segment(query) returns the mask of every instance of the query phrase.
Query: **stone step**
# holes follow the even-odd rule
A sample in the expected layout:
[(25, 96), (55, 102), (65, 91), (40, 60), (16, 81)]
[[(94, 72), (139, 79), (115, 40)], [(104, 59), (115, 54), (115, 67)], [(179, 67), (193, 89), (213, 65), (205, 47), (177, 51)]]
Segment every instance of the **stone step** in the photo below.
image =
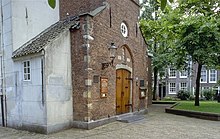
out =
[(142, 120), (145, 118), (144, 115), (129, 115), (127, 116), (123, 116), (117, 119), (117, 121), (124, 122), (125, 123), (129, 123)]

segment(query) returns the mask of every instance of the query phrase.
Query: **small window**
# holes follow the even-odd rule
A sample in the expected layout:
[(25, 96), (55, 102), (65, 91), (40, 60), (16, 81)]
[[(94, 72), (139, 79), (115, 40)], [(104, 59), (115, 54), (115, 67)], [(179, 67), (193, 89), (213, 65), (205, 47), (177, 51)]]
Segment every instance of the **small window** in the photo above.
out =
[(23, 80), (26, 81), (30, 81), (31, 79), (31, 72), (30, 65), (30, 61), (24, 61), (23, 64)]
[(210, 70), (209, 71), (209, 82), (212, 83), (217, 83), (217, 70), (213, 69), (212, 69)]
[(207, 83), (207, 71), (205, 67), (206, 66), (202, 66), (201, 73), (200, 83)]
[(145, 87), (145, 85), (144, 80), (140, 80), (140, 87)]
[(185, 82), (181, 82), (180, 85), (180, 90), (188, 91), (187, 90), (187, 83)]
[(172, 68), (170, 68), (169, 71), (169, 78), (176, 78), (176, 70)]
[(123, 37), (127, 37), (128, 35), (128, 29), (126, 24), (125, 23), (121, 23), (121, 32), (123, 36)]
[(176, 83), (169, 83), (169, 94), (176, 94)]

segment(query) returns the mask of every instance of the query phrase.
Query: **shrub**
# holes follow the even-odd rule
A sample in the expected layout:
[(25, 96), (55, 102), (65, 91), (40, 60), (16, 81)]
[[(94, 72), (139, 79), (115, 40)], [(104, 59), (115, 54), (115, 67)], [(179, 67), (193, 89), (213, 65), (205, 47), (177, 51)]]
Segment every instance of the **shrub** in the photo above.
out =
[(189, 100), (195, 100), (195, 96), (194, 95), (190, 95)]
[(213, 90), (203, 90), (203, 96), (204, 96), (206, 100), (212, 100), (214, 98), (215, 94)]
[(185, 100), (189, 99), (190, 95), (191, 94), (187, 91), (181, 90), (179, 91), (178, 92), (177, 97), (182, 100)]

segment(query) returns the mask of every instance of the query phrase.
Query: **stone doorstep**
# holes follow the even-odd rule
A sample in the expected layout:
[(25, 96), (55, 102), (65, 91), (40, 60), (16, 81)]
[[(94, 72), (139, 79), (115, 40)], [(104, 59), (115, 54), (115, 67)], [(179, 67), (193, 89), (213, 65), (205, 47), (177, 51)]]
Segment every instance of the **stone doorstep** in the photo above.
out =
[(217, 121), (220, 121), (220, 114), (219, 114), (204, 112), (189, 111), (185, 110), (177, 110), (172, 108), (177, 105), (179, 104), (177, 103), (175, 104), (169, 108), (165, 108), (165, 112), (168, 113), (179, 115), (190, 117), (192, 117), (202, 119)]
[(117, 121), (125, 122), (128, 123), (137, 121), (141, 120), (145, 118), (144, 115), (148, 113), (148, 111), (146, 108), (145, 110), (141, 110), (136, 112), (123, 114), (122, 115), (118, 115), (107, 118), (104, 118), (99, 120), (87, 122), (78, 121), (74, 121), (72, 122), (72, 126), (76, 128), (87, 129), (92, 129), (102, 125)]
[(142, 120), (145, 118), (144, 115), (137, 115), (133, 114), (131, 115), (123, 116), (118, 118), (117, 121), (127, 123), (129, 123)]

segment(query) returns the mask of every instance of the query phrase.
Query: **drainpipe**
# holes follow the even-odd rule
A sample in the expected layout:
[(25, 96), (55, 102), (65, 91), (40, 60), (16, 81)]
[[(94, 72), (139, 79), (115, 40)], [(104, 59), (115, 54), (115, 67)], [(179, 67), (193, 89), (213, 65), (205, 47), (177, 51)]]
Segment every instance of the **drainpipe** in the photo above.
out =
[(43, 50), (43, 55), (41, 59), (41, 77), (42, 87), (41, 85), (42, 89), (41, 87), (42, 91), (42, 104), (44, 107), (45, 102), (44, 97), (44, 92), (45, 94), (44, 89), (44, 69), (45, 65), (44, 67), (45, 57), (45, 51), (43, 48), (42, 52)]
[[(2, 4), (2, 0), (1, 0), (0, 7), (1, 5), (0, 9), (1, 7), (0, 11), (1, 9), (1, 47), (0, 49), (2, 53), (1, 56), (1, 73), (0, 73), (2, 78), (1, 79), (1, 93), (0, 95), (1, 99), (0, 97), (1, 102), (1, 106), (2, 120), (2, 125), (5, 126), (6, 126), (5, 119), (6, 121), (5, 117), (6, 105), (5, 88), (5, 85), (4, 87), (5, 82), (4, 78), (5, 78), (4, 70), (5, 72), (4, 63), (4, 48), (3, 33), (3, 13)], [(5, 99), (5, 103), (4, 105), (4, 101)]]
[(5, 123), (4, 118), (5, 120), (4, 115), (4, 110), (3, 99), (3, 95), (0, 95), (1, 97), (1, 106), (2, 120), (2, 126), (5, 127)]

